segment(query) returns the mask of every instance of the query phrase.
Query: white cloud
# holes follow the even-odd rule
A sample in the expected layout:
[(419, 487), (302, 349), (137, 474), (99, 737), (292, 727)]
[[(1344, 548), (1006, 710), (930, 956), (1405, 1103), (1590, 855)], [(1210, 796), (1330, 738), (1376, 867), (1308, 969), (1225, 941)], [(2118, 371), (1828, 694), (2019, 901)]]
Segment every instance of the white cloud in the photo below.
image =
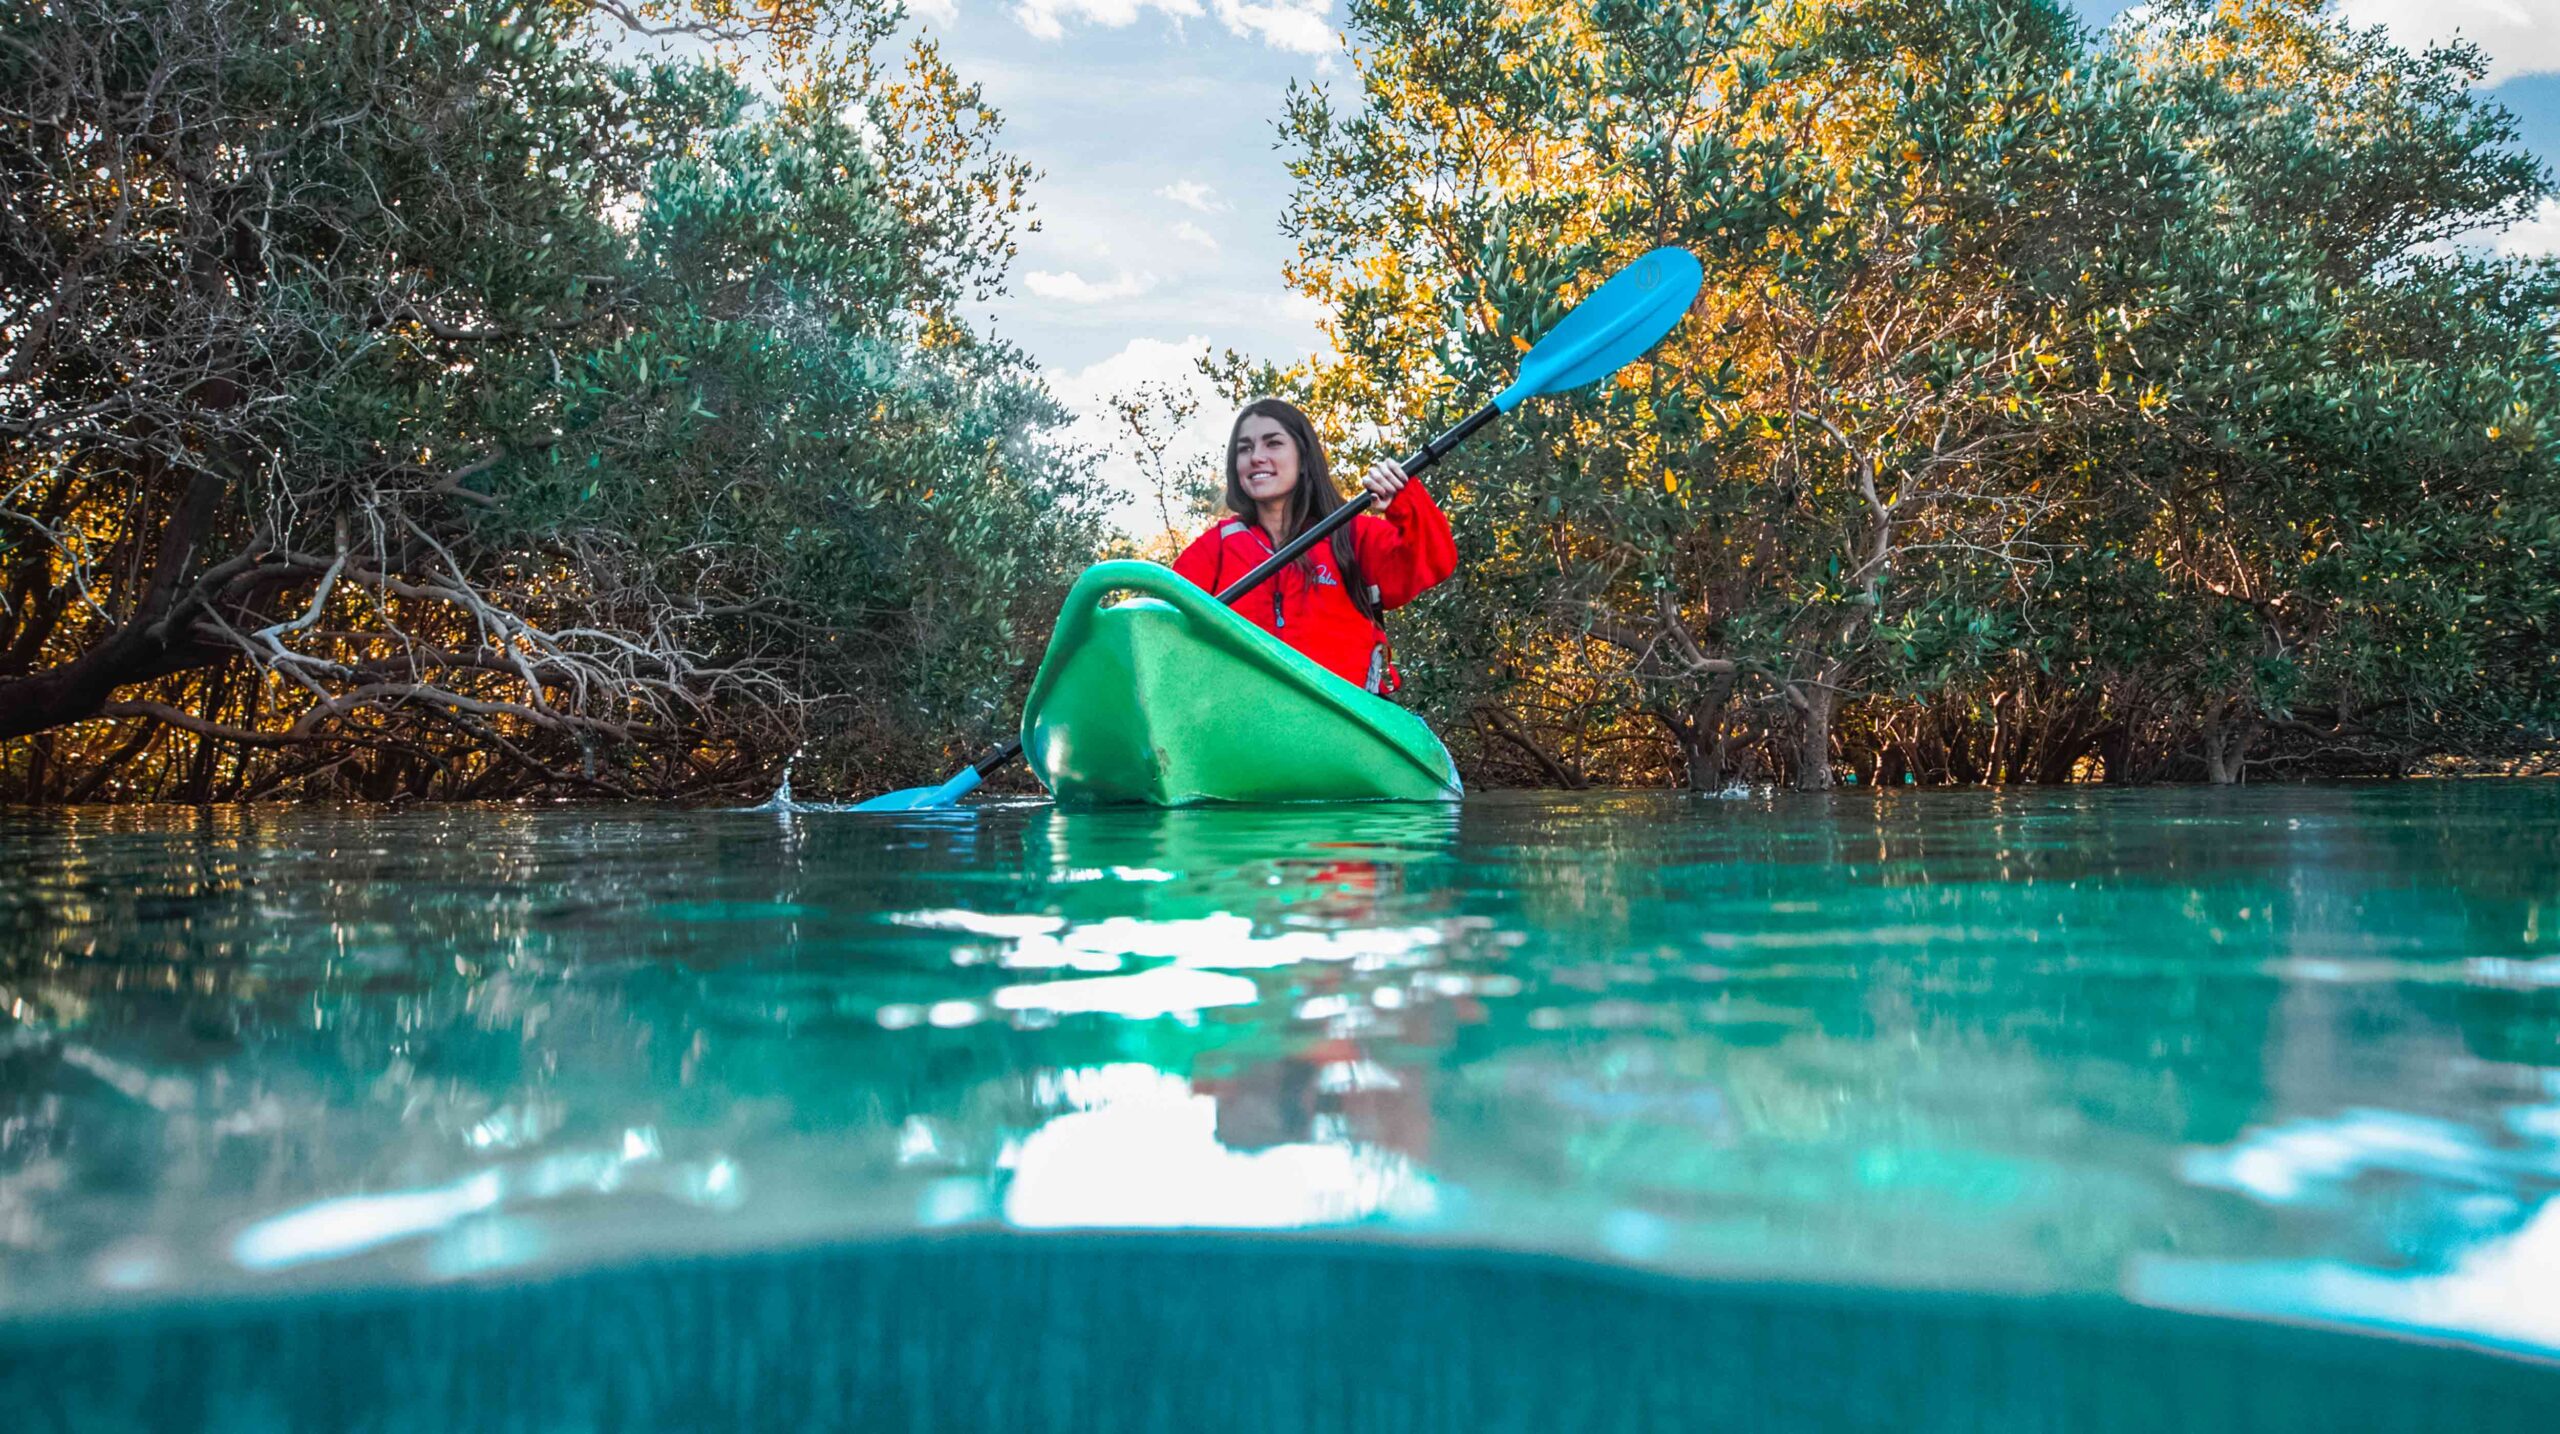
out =
[(1075, 372), (1051, 374), (1048, 387), (1076, 416), (1063, 437), (1107, 454), (1099, 472), (1116, 494), (1109, 515), (1116, 525), (1133, 536), (1149, 536), (1163, 527), (1154, 499), (1136, 465), (1118, 449), (1119, 426), (1109, 407), (1111, 396), (1143, 387), (1164, 387), (1192, 397), (1199, 406), (1176, 440), (1174, 453), (1196, 455), (1202, 464), (1214, 465), (1233, 416), (1193, 365), (1196, 358), (1214, 348), (1210, 338), (1196, 334), (1174, 341), (1145, 338), (1133, 340), (1115, 354)]
[(2535, 215), (2507, 229), (2497, 237), (2496, 246), (2501, 254), (2514, 257), (2560, 257), (2560, 199), (2544, 199)]
[(2340, 13), (2355, 25), (2387, 27), (2396, 43), (2411, 49), (2458, 38), (2477, 44), (2489, 55), (2490, 69), (2484, 83), (2493, 86), (2523, 75), (2560, 71), (2560, 7), (2547, 0), (2343, 0)]
[(1105, 28), (1122, 28), (1134, 23), (1142, 10), (1153, 8), (1175, 18), (1192, 18), (1202, 14), (1197, 0), (1020, 0), (1013, 11), (1023, 27), (1036, 37), (1046, 40), (1060, 39), (1068, 22), (1093, 24)]
[(957, 0), (908, 0), (908, 9), (915, 17), (948, 28), (957, 23)]
[(1269, 306), (1273, 314), (1285, 322), (1304, 325), (1311, 330), (1330, 316), (1330, 312), (1320, 300), (1296, 290), (1284, 290), (1270, 299)]
[[(1320, 54), (1335, 50), (1338, 41), (1330, 20), (1333, 0), (1212, 0), (1217, 17), (1232, 34), (1295, 53)], [(1154, 10), (1176, 21), (1202, 16), (1201, 0), (1018, 0), (1013, 12), (1025, 29), (1044, 40), (1060, 40), (1070, 22), (1117, 30), (1135, 23), (1145, 11)]]
[(1133, 274), (1123, 269), (1114, 279), (1096, 283), (1071, 271), (1061, 272), (1031, 271), (1024, 276), (1025, 286), (1033, 295), (1062, 302), (1082, 304), (1095, 304), (1133, 298), (1153, 288), (1157, 281), (1153, 274)]
[(1184, 242), (1196, 245), (1212, 252), (1218, 251), (1220, 246), (1214, 237), (1194, 223), (1186, 220), (1177, 223), (1173, 230), (1174, 237)]
[(1205, 214), (1224, 212), (1232, 207), (1218, 198), (1213, 188), (1195, 180), (1184, 180), (1154, 191), (1158, 196)]
[(1337, 35), (1330, 21), (1331, 0), (1266, 0), (1262, 3), (1246, 3), (1242, 0), (1214, 0), (1219, 18), (1236, 34), (1257, 36), (1276, 48), (1304, 54), (1328, 54), (1337, 47)]

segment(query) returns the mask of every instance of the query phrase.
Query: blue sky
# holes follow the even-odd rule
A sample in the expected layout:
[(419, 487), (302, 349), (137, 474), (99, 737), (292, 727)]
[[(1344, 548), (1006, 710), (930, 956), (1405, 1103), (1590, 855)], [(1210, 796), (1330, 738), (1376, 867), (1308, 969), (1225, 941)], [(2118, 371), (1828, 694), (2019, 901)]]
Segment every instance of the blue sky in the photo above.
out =
[[(1024, 237), (1008, 295), (988, 306), (987, 322), (1031, 353), (1061, 397), (1085, 415), (1074, 436), (1099, 448), (1112, 438), (1101, 404), (1110, 393), (1144, 381), (1183, 381), (1188, 356), (1213, 346), (1285, 361), (1320, 345), (1314, 309), (1285, 291), (1279, 272), (1290, 250), (1277, 227), (1289, 186), (1272, 130), (1290, 81), (1342, 81), (1349, 73), (1341, 48), (1342, 0), (909, 0), (914, 23), (938, 35), (950, 59), (1007, 116), (1006, 145), (1044, 171), (1033, 195), (1043, 229)], [(2358, 23), (2386, 25), (2405, 44), (2465, 35), (2491, 53), (2490, 94), (2519, 115), (2527, 142), (2548, 162), (2560, 163), (2560, 0), (2339, 0)], [(2535, 224), (2484, 242), (2560, 253), (2560, 204), (2552, 204)], [(1214, 452), (1227, 415), (1204, 411), (1191, 438)], [(2112, 19), (2128, 0), (2072, 0), (2093, 23)], [(1121, 511), (1124, 522), (1142, 528), (1134, 501)], [(1129, 470), (1115, 460), (1105, 470), (1125, 482)]]

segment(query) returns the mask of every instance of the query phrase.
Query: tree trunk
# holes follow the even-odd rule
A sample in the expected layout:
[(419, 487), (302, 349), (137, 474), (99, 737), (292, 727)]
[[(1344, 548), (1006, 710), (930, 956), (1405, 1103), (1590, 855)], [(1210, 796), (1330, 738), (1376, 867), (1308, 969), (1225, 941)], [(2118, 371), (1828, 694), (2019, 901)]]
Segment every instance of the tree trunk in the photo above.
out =
[(2118, 723), (2101, 730), (2094, 739), (2096, 754), (2101, 765), (2101, 781), (2108, 786), (2125, 786), (2134, 784), (2133, 734), (2129, 723)]
[[(240, 722), (243, 727), (253, 730), (257, 728), (261, 717), (266, 684), (260, 674), (253, 672), (247, 678), (246, 710)], [(252, 765), (244, 751), (235, 762), (233, 776), (226, 800), (239, 801), (250, 780)]]
[(1479, 704), (1475, 715), (1489, 734), (1526, 754), (1552, 782), (1562, 789), (1574, 790), (1586, 786), (1587, 782), (1549, 751), (1514, 717), (1496, 702), (1487, 701)]
[(93, 765), (77, 786), (68, 791), (63, 798), (64, 805), (78, 805), (89, 801), (114, 778), (124, 765), (135, 758), (166, 729), (150, 718), (136, 721), (136, 729), (124, 743)]
[(1800, 722), (1797, 740), (1795, 786), (1799, 792), (1829, 791), (1835, 784), (1832, 762), (1832, 728), (1838, 693), (1829, 683), (1833, 670), (1825, 668), (1822, 679), (1806, 686), (1799, 714)]
[(2244, 699), (2235, 698), (2215, 703), (2208, 707), (2204, 726), (2205, 760), (2209, 779), (2213, 785), (2235, 785), (2243, 780), (2247, 756), (2263, 727), (2262, 719), (2253, 712), (2244, 717), (2238, 715), (2247, 708)]
[(2094, 753), (2096, 739), (2094, 706), (2085, 691), (2060, 702), (2048, 702), (2032, 725), (2030, 739), (2023, 743), (2018, 761), (2019, 779), (2041, 785), (2068, 784), (2082, 759)]
[(43, 803), (46, 799), (48, 771), (56, 737), (50, 730), (37, 734), (31, 741), (21, 800), (31, 805)]
[(178, 507), (162, 531), (148, 586), (120, 628), (102, 642), (64, 664), (0, 683), (0, 740), (29, 735), (96, 717), (120, 687), (183, 671), (211, 666), (237, 655), (236, 648), (199, 641), (191, 627), (168, 632), (170, 612), (186, 575), (198, 565), (227, 485), (208, 473), (192, 475)]
[(2054, 740), (2040, 755), (2034, 780), (2040, 785), (2062, 785), (2070, 783), (2081, 759), (2094, 754), (2094, 743), (2086, 733), (2076, 732), (2068, 734), (2068, 740)]
[(1895, 743), (1885, 747), (1879, 754), (1873, 780), (1876, 786), (1889, 788), (1903, 785), (1912, 767), (1911, 758), (1901, 744)]
[[(196, 733), (196, 741), (185, 793), (187, 803), (196, 806), (211, 806), (213, 779), (220, 752), (218, 739), (209, 732)], [(227, 697), (229, 672), (225, 670), (210, 675), (202, 684), (199, 714), (208, 725), (218, 723), (223, 715), (223, 705)]]
[(1983, 781), (1983, 773), (1975, 755), (1975, 730), (1972, 724), (1963, 722), (1949, 722), (1945, 744), (1946, 779), (1954, 785), (1971, 786)]
[(1676, 718), (1666, 720), (1677, 740), (1688, 789), (1701, 792), (1720, 792), (1730, 783), (1730, 737), (1723, 717), (1735, 682), (1731, 675), (1721, 675), (1707, 682)]

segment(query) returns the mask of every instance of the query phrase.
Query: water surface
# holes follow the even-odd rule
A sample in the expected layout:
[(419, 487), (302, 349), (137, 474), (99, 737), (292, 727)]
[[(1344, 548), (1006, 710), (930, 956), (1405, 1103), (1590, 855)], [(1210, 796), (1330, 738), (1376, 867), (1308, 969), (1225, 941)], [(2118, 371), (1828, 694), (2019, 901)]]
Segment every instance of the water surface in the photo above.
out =
[(1927, 794), (1729, 801), (1669, 795), (1490, 795), (1454, 808), (1074, 813), (1028, 804), (943, 816), (600, 810), (86, 812), (0, 815), (0, 1316), (336, 1284), (408, 1286), (606, 1261), (964, 1227), (1281, 1229), (1566, 1254), (1677, 1274), (2118, 1299), (2167, 1308), (2371, 1324), (2532, 1350), (2560, 1344), (2560, 785), (2518, 782), (2198, 791)]

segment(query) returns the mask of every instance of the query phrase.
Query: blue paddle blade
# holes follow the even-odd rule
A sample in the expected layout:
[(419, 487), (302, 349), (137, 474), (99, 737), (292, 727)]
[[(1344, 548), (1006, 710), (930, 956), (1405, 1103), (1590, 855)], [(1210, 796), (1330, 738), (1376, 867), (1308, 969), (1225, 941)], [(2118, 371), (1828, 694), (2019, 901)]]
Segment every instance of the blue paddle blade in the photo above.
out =
[(898, 790), (854, 805), (855, 811), (901, 811), (951, 807), (980, 784), (980, 774), (973, 768), (966, 768), (941, 785)]
[(1496, 407), (1507, 413), (1529, 397), (1569, 390), (1603, 378), (1650, 350), (1685, 315), (1703, 283), (1702, 265), (1693, 254), (1673, 245), (1651, 251), (1621, 270), (1583, 300), (1523, 357), (1514, 383), (1494, 399)]

